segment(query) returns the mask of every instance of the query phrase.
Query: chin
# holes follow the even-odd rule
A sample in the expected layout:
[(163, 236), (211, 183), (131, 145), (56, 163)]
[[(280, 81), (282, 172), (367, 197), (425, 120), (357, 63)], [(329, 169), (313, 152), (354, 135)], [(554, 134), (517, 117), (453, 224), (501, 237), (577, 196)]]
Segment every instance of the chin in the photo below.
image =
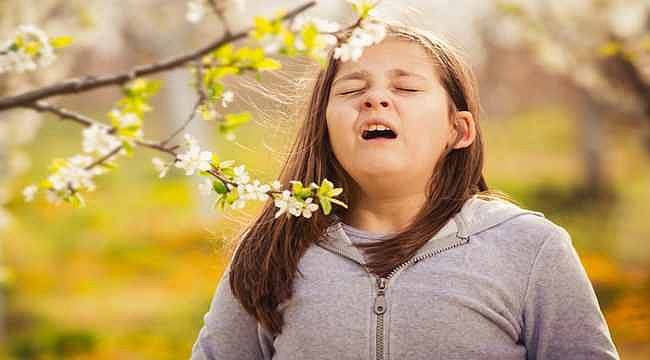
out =
[(359, 173), (361, 173), (367, 176), (369, 175), (374, 176), (394, 176), (404, 172), (406, 170), (401, 166), (391, 166), (390, 164), (380, 163), (379, 161), (375, 162), (373, 161), (365, 164), (356, 171)]

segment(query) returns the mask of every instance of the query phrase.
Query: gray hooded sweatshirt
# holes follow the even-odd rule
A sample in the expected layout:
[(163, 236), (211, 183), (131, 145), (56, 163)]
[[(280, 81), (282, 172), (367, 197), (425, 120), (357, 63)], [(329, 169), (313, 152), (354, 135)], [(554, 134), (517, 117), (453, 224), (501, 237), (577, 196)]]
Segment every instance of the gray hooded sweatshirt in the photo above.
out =
[(355, 248), (339, 221), (326, 230), (321, 241), (309, 248), (299, 263), (300, 276), (295, 279), (293, 297), (279, 306), (285, 321), (281, 335), (270, 334), (246, 312), (231, 292), (229, 281), (229, 264), (219, 283), (192, 351), (192, 359), (463, 359), (619, 359), (594, 291), (566, 230), (545, 218), (542, 213), (525, 209), (501, 200), (486, 200), (475, 196), (469, 199), (458, 213), (408, 261), (397, 267), (386, 278), (378, 278), (367, 272), (362, 252)]

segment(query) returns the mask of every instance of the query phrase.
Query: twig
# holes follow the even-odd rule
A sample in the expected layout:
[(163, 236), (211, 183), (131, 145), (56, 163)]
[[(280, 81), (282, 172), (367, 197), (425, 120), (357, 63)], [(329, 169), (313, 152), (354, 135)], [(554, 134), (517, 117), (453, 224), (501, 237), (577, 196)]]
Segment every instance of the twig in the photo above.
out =
[(216, 0), (209, 0), (208, 2), (216, 16), (220, 19), (224, 27), (224, 31), (226, 35), (231, 34), (231, 31), (229, 25), (225, 16), (225, 8), (221, 7), (218, 5)]
[(183, 124), (165, 139), (166, 140), (161, 141), (161, 145), (165, 145), (170, 141), (177, 135), (180, 133), (187, 127), (194, 117), (198, 108), (203, 101), (204, 99), (200, 96), (195, 103), (189, 115)]
[[(83, 92), (101, 87), (113, 85), (121, 85), (135, 78), (150, 75), (182, 66), (188, 62), (195, 60), (209, 53), (222, 45), (236, 41), (246, 37), (251, 29), (252, 28), (233, 34), (227, 33), (219, 39), (195, 51), (155, 63), (135, 67), (128, 71), (123, 73), (98, 76), (87, 76), (79, 78), (66, 80), (59, 83), (23, 93), (18, 95), (0, 98), (0, 111), (18, 107), (29, 107), (30, 104), (42, 99), (54, 96)], [(315, 5), (317, 1), (310, 1), (288, 12), (284, 15), (278, 18), (284, 20), (290, 19), (305, 11)]]
[(71, 111), (64, 108), (52, 105), (43, 101), (38, 101), (27, 105), (27, 107), (40, 112), (49, 112), (59, 116), (61, 119), (65, 119), (72, 120), (81, 124), (84, 126), (90, 126), (96, 123), (95, 121), (81, 114), (75, 113)]

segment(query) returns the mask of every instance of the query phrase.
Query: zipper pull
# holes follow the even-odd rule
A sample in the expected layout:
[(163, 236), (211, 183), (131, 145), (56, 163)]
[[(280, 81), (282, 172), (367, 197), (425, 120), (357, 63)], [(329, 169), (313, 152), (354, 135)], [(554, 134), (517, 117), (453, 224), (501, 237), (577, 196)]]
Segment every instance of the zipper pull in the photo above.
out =
[(377, 286), (379, 290), (384, 290), (386, 287), (386, 281), (387, 279), (383, 277), (381, 277), (377, 279)]
[(385, 294), (384, 296), (386, 285), (386, 278), (377, 278), (377, 295), (375, 299), (374, 306), (374, 312), (378, 315), (385, 313), (386, 309)]

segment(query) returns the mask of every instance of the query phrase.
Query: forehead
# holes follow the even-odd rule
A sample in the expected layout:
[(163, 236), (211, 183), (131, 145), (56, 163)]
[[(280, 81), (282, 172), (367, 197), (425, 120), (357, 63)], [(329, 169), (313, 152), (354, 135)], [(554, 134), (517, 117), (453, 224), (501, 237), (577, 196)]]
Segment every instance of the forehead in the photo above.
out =
[(436, 74), (433, 61), (430, 53), (422, 45), (410, 40), (393, 37), (388, 37), (381, 42), (364, 49), (363, 54), (356, 62), (352, 61), (340, 62), (335, 79), (353, 72), (363, 70), (370, 72), (382, 72), (392, 69), (403, 69), (420, 75), (429, 78), (434, 79)]

